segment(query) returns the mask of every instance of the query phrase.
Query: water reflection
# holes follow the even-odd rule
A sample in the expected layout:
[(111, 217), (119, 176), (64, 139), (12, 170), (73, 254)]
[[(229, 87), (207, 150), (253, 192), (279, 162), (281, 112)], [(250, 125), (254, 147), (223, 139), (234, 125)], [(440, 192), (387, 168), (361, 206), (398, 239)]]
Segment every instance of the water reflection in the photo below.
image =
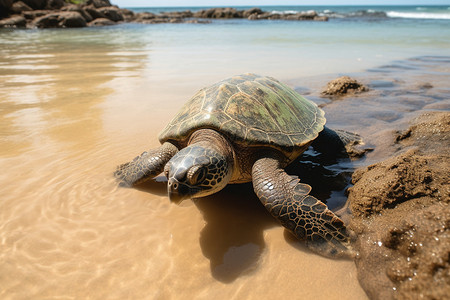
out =
[[(27, 151), (33, 144), (48, 143), (48, 139), (61, 144), (84, 141), (92, 145), (102, 129), (102, 111), (99, 106), (113, 90), (104, 85), (114, 79), (138, 76), (145, 67), (148, 52), (143, 49), (147, 46), (138, 40), (125, 41), (112, 30), (96, 31), (68, 30), (63, 32), (56, 30), (32, 31), (9, 31), (3, 30), (0, 40), (0, 113), (2, 118), (0, 123), (2, 146), (0, 156), (10, 156)], [(73, 135), (80, 135), (80, 131), (82, 139), (73, 139)]]

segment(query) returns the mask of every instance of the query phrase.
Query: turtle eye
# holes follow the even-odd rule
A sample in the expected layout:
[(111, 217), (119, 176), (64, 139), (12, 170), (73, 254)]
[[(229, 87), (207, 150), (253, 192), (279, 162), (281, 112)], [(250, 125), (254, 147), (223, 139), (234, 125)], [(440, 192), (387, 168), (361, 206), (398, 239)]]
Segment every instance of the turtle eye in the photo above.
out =
[(194, 166), (188, 171), (187, 178), (190, 185), (196, 185), (202, 182), (206, 177), (207, 171), (206, 167), (202, 167), (202, 166), (197, 165), (195, 166)]

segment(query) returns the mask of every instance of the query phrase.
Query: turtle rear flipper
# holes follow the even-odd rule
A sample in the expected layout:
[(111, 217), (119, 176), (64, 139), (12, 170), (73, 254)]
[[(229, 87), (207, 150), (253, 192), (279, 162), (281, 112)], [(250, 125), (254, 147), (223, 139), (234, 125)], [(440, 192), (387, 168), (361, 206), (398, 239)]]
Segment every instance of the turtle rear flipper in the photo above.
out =
[(178, 151), (177, 147), (171, 143), (166, 142), (159, 147), (145, 152), (144, 152), (132, 160), (132, 161), (118, 166), (114, 174), (115, 177), (120, 180), (120, 186), (132, 186), (143, 182), (159, 174), (163, 171), (165, 165)]
[(343, 130), (336, 129), (334, 130), (329, 128), (325, 126), (318, 136), (311, 145), (315, 150), (321, 153), (328, 158), (357, 158), (363, 156), (366, 152), (374, 150), (368, 147), (363, 147), (364, 143), (360, 135), (350, 132)]
[(326, 205), (314, 197), (309, 195), (311, 188), (309, 185), (300, 183), (298, 178), (287, 174), (280, 166), (280, 161), (276, 155), (268, 155), (258, 160), (257, 160), (253, 166), (252, 172), (253, 184), (255, 192), (268, 211), (279, 220), (281, 224), (300, 240), (305, 240), (308, 247), (312, 250), (322, 255), (329, 257), (337, 257), (350, 255), (349, 244), (349, 240), (345, 225), (333, 212), (328, 209)]

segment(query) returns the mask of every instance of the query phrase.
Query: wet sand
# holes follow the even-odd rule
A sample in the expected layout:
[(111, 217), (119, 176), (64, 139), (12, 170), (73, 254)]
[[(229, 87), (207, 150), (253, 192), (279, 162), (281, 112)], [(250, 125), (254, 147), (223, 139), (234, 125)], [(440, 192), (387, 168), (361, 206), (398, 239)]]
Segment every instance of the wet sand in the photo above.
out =
[[(299, 242), (292, 239), (261, 206), (250, 185), (231, 186), (214, 196), (177, 206), (170, 204), (165, 193), (165, 180), (161, 177), (138, 189), (119, 188), (112, 177), (116, 165), (149, 148), (157, 146), (156, 135), (176, 112), (173, 108), (182, 103), (200, 87), (192, 83), (196, 80), (175, 83), (169, 78), (159, 78), (154, 74), (146, 74), (152, 84), (143, 84), (142, 52), (123, 52), (116, 45), (110, 49), (99, 51), (93, 48), (88, 55), (74, 49), (56, 53), (50, 49), (39, 49), (39, 53), (10, 54), (0, 58), (3, 65), (12, 65), (11, 69), (1, 68), (8, 81), (0, 91), (2, 147), (0, 151), (0, 167), (5, 171), (0, 176), (2, 200), (0, 204), (0, 298), (5, 299), (37, 299), (57, 297), (78, 298), (195, 299), (255, 299), (280, 297), (330, 299), (363, 299), (367, 297), (357, 281), (356, 267), (352, 261), (326, 259), (310, 252)], [(366, 158), (352, 163), (344, 162), (327, 166), (331, 179), (325, 187), (321, 182), (324, 176), (310, 179), (314, 192), (336, 209), (343, 205), (352, 170), (390, 157), (395, 151), (395, 145), (386, 142), (386, 135), (397, 128), (405, 128), (411, 118), (427, 110), (449, 110), (448, 58), (423, 58), (398, 62), (361, 74), (350, 74), (372, 87), (370, 92), (355, 97), (331, 101), (319, 96), (321, 88), (338, 74), (287, 81), (324, 108), (330, 126), (357, 132), (375, 149)], [(91, 75), (74, 85), (74, 78), (85, 76), (87, 69)], [(313, 170), (315, 165), (306, 163), (305, 167)], [(421, 88), (428, 82), (433, 88)]]
[(215, 196), (178, 206), (169, 204), (163, 178), (137, 189), (119, 188), (112, 176), (115, 167), (141, 151), (157, 145), (156, 135), (175, 113), (173, 106), (178, 107), (200, 87), (191, 83), (199, 79), (191, 78), (186, 82), (174, 82), (169, 78), (148, 74), (142, 63), (147, 58), (139, 51), (122, 50), (119, 44), (88, 48), (84, 44), (77, 48), (72, 44), (60, 51), (54, 49), (64, 46), (64, 42), (36, 47), (11, 46), (0, 59), (2, 76), (5, 80), (0, 91), (1, 136), (0, 167), (7, 171), (0, 174), (1, 189), (0, 218), (0, 299), (42, 299), (62, 297), (80, 299), (128, 298), (141, 299), (254, 299), (282, 297), (339, 299), (344, 293), (351, 299), (364, 299), (365, 295), (358, 282), (354, 263), (350, 261), (335, 261), (313, 254), (286, 234), (261, 206), (249, 185), (231, 186)]

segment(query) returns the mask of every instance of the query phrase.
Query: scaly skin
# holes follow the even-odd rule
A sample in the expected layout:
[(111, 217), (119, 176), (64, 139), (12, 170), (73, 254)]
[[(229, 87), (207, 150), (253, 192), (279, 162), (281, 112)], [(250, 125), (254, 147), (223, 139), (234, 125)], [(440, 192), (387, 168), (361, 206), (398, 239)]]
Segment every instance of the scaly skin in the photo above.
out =
[(170, 142), (166, 142), (159, 147), (145, 152), (135, 158), (130, 162), (118, 166), (114, 174), (115, 177), (119, 179), (122, 186), (131, 186), (136, 185), (156, 176), (162, 172), (167, 162), (178, 152), (178, 148)]
[(271, 214), (286, 228), (300, 240), (305, 240), (308, 247), (314, 251), (328, 257), (333, 257), (346, 256), (350, 254), (349, 247), (349, 240), (344, 223), (333, 212), (328, 209), (326, 205), (314, 197), (309, 195), (311, 188), (309, 185), (301, 183), (297, 177), (288, 175), (280, 166), (281, 156), (273, 152), (267, 152), (263, 157), (257, 160), (253, 166), (252, 173), (254, 190), (260, 200)]

